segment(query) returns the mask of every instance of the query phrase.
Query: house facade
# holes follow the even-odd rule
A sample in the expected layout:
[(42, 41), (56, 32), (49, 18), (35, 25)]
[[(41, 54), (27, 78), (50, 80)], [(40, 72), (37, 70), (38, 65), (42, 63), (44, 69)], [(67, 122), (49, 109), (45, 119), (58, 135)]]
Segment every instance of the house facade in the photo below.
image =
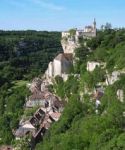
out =
[(40, 92), (36, 91), (38, 92), (33, 93), (26, 102), (26, 108), (32, 108), (38, 106), (44, 106), (45, 108), (45, 105), (46, 101), (44, 96), (44, 92)]
[(62, 77), (66, 78), (65, 75), (68, 74), (69, 74), (70, 69), (72, 66), (73, 62), (73, 58), (72, 54), (60, 53), (62, 54), (57, 55), (53, 61), (54, 62), (50, 62), (48, 66), (48, 70), (47, 68), (45, 75), (46, 73), (46, 78), (52, 78), (57, 76), (58, 75)]
[(91, 72), (95, 70), (95, 68), (100, 66), (100, 63), (99, 62), (91, 61), (92, 62), (87, 62), (87, 71), (90, 71)]
[(72, 68), (72, 60), (73, 62), (72, 54), (68, 54), (64, 53), (65, 54), (59, 54), (54, 60), (54, 77), (58, 75), (61, 76), (63, 75), (61, 74), (68, 74), (70, 69), (71, 66)]

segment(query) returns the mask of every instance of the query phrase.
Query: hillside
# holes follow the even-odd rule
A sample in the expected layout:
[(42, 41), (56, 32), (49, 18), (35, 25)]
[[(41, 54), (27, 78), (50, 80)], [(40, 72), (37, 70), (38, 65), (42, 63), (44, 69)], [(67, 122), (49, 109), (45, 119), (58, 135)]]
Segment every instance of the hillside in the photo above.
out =
[[(69, 79), (65, 82), (60, 78), (56, 78), (56, 82), (53, 86), (53, 91), (60, 97), (69, 101), (65, 108), (59, 121), (53, 124), (50, 129), (46, 134), (45, 138), (37, 145), (36, 150), (95, 150), (124, 150), (125, 148), (124, 139), (125, 141), (125, 135), (124, 131), (125, 127), (125, 114), (124, 116), (125, 108), (125, 99), (124, 95), (125, 91), (125, 65), (125, 29), (107, 29), (103, 30), (99, 30), (96, 37), (86, 42), (87, 46), (86, 47), (83, 39), (80, 40), (81, 46), (75, 50), (76, 56), (76, 62), (71, 74), (80, 74), (80, 78), (79, 76), (70, 75)], [(87, 65), (89, 62), (91, 63), (95, 62), (99, 64), (91, 71), (87, 70)], [(115, 80), (111, 82), (111, 78), (112, 78)], [(118, 94), (120, 90), (122, 94)], [(113, 78), (115, 74), (116, 78)]]
[(28, 78), (32, 78), (31, 79), (35, 76), (44, 72), (47, 67), (49, 61), (53, 59), (54, 56), (62, 50), (61, 46), (60, 41), (61, 36), (59, 32), (47, 32), (27, 31), (13, 31), (7, 32), (1, 31), (0, 34), (0, 67), (3, 71), (7, 69), (8, 76), (10, 77), (14, 69), (15, 70), (16, 68), (16, 73), (18, 73), (17, 77), (16, 74), (12, 77), (17, 79)]
[(58, 32), (26, 31), (0, 31), (0, 145), (7, 144), (12, 144), (14, 137), (12, 132), (17, 128), (20, 118), (24, 112), (23, 112), (26, 96), (29, 96), (30, 93), (26, 87), (26, 83), (30, 81), (32, 79), (37, 76), (41, 76), (45, 71), (47, 67), (49, 62), (60, 52), (62, 51), (62, 48), (60, 42), (61, 38), (61, 34)]

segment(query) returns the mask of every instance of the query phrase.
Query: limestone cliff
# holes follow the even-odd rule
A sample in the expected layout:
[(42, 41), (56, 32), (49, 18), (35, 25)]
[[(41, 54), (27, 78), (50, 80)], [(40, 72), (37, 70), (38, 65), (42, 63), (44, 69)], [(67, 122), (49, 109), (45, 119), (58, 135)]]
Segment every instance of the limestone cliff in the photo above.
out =
[(78, 47), (80, 46), (79, 43), (74, 39), (76, 38), (71, 37), (73, 38), (63, 37), (62, 38), (61, 42), (63, 49), (64, 53), (70, 53), (74, 54), (74, 50)]

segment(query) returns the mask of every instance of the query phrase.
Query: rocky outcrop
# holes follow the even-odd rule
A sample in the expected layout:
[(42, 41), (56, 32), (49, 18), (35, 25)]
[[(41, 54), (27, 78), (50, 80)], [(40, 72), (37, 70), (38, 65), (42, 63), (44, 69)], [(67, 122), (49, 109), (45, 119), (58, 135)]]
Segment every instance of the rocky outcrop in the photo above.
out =
[(76, 42), (74, 38), (62, 38), (61, 43), (65, 54), (66, 53), (70, 53), (74, 54), (74, 50), (80, 46), (78, 43), (79, 42)]

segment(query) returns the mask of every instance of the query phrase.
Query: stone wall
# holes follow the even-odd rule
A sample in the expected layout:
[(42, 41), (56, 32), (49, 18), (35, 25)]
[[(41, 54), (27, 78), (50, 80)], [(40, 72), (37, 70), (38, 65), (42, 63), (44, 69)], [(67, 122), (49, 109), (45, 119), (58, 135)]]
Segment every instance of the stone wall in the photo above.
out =
[(58, 75), (61, 76), (62, 72), (61, 70), (62, 66), (61, 68), (61, 62), (55, 59), (54, 60), (54, 77)]
[(53, 77), (54, 71), (54, 67), (53, 62), (50, 62), (48, 66), (48, 73), (49, 77)]

